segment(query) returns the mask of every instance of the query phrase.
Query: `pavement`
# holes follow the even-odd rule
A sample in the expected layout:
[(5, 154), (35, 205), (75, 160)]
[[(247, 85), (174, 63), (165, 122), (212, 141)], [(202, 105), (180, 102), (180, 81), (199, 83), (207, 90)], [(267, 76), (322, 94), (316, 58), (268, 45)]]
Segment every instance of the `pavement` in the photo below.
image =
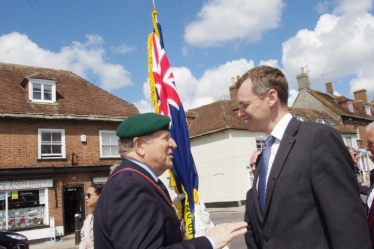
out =
[[(31, 240), (30, 249), (77, 249), (80, 247), (77, 245), (75, 245), (75, 235), (74, 233), (60, 238), (61, 239), (55, 242), (50, 241), (47, 237), (45, 240), (47, 241), (43, 242), (33, 243)], [(207, 208), (207, 210), (210, 214), (217, 213), (239, 213), (244, 214), (245, 209), (245, 205), (240, 207), (220, 208)], [(369, 186), (369, 181), (367, 181), (360, 183), (363, 185)], [(361, 196), (362, 199), (365, 203), (366, 199), (366, 196), (362, 195)]]
[(30, 243), (31, 243), (29, 248), (32, 249), (77, 249), (80, 247), (77, 245), (75, 245), (75, 233), (61, 237), (59, 241), (53, 242), (47, 238), (45, 242), (42, 242), (33, 244), (32, 240)]
[[(40, 242), (36, 243), (31, 241), (30, 248), (31, 249), (77, 249), (80, 247), (77, 245), (75, 245), (75, 235), (74, 233), (61, 237), (58, 241), (54, 242), (53, 242), (47, 238), (46, 238), (44, 242)], [(244, 214), (244, 210), (245, 208), (246, 207), (242, 206), (241, 207), (221, 208), (207, 208), (208, 213), (222, 213), (229, 212), (227, 213), (236, 212), (240, 212)]]

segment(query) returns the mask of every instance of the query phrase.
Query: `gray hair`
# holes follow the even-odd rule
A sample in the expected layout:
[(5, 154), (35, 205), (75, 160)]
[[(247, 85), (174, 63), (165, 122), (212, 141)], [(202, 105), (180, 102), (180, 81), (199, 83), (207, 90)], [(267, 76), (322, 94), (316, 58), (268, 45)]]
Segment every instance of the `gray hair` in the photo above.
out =
[(370, 124), (366, 126), (366, 132), (368, 133), (370, 129), (374, 127), (374, 122), (371, 122)]
[(121, 138), (118, 140), (118, 144), (119, 148), (118, 151), (120, 155), (121, 158), (125, 158), (128, 154), (128, 153), (133, 151), (134, 149), (133, 138)]

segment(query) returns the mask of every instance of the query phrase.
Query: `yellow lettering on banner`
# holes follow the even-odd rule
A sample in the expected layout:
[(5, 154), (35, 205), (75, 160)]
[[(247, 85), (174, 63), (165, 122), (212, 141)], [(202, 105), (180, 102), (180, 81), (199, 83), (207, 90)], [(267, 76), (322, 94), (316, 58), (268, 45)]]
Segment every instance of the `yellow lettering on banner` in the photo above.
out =
[(185, 190), (183, 186), (182, 187), (183, 192), (185, 195), (185, 205), (184, 214), (184, 218), (186, 225), (186, 231), (187, 237), (188, 239), (192, 239), (194, 237), (193, 226), (193, 219), (194, 217), (192, 213), (191, 212), (190, 205), (188, 199), (188, 194)]

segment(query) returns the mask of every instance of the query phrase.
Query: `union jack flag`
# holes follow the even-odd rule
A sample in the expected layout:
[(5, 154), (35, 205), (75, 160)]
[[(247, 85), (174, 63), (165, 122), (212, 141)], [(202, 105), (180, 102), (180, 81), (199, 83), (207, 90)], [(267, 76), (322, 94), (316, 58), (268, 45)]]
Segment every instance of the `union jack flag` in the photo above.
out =
[(153, 102), (156, 112), (170, 117), (171, 121), (170, 132), (178, 147), (173, 152), (174, 157), (173, 162), (174, 165), (172, 169), (178, 190), (177, 193), (184, 193), (186, 197), (182, 206), (182, 214), (186, 224), (186, 234), (189, 239), (194, 237), (194, 218), (195, 207), (194, 203), (198, 201), (198, 196), (197, 192), (198, 188), (198, 177), (194, 161), (193, 160), (190, 148), (190, 143), (186, 117), (185, 112), (177, 91), (173, 74), (164, 48), (161, 31), (161, 27), (158, 23), (155, 26), (155, 31), (150, 34), (148, 50), (149, 55), (149, 74), (151, 89), (151, 93), (153, 90)]

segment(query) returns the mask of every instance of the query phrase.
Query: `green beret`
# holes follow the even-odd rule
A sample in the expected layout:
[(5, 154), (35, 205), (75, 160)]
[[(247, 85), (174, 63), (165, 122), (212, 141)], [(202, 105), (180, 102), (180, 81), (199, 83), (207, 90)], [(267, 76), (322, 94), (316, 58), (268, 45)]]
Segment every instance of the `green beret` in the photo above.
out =
[(118, 127), (116, 133), (117, 136), (121, 138), (131, 138), (138, 137), (146, 135), (151, 134), (159, 130), (169, 130), (170, 117), (153, 113), (144, 113), (142, 114), (136, 114), (129, 117), (122, 121)]

